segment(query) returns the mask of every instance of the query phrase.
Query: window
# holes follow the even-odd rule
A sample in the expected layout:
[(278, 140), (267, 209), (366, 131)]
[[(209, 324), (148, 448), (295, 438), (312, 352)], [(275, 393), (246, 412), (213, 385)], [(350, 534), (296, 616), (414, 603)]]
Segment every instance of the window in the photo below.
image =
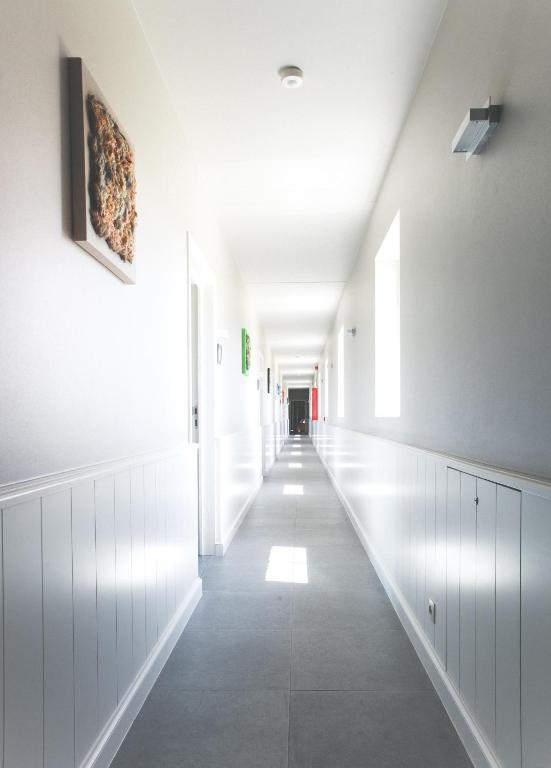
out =
[(375, 417), (400, 417), (400, 212), (398, 211), (380, 247), (375, 260)]
[(324, 415), (326, 419), (329, 415), (329, 361), (327, 357), (325, 360), (324, 393)]
[(344, 326), (341, 326), (338, 336), (337, 359), (337, 416), (342, 418), (344, 415)]

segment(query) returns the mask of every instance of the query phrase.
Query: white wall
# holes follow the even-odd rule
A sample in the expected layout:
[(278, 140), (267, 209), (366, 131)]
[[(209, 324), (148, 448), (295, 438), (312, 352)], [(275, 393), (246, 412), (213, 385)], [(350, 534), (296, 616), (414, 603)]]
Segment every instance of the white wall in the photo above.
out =
[[(406, 629), (477, 768), (527, 768), (547, 768), (551, 751), (551, 666), (548, 661), (551, 644), (551, 570), (548, 563), (551, 540), (551, 486), (455, 459), (320, 422), (313, 424), (313, 441), (346, 505), (353, 522)], [(436, 622), (432, 623), (428, 610), (429, 597), (436, 603)]]
[[(549, 189), (551, 174), (551, 102), (546, 96), (551, 70), (548, 46), (551, 35), (551, 5), (539, 0), (451, 0), (375, 207), (357, 265), (344, 292), (328, 349), (331, 362), (330, 420), (336, 424), (538, 476), (551, 477), (551, 400), (549, 396), (551, 313), (548, 287), (551, 283)], [(401, 216), (401, 414), (400, 418), (374, 418), (374, 257), (398, 209)], [(466, 162), (463, 156), (451, 155), (451, 141), (469, 106), (480, 106), (488, 96), (504, 105), (503, 121), (485, 154)], [(346, 395), (344, 420), (336, 419), (336, 335), (341, 325), (358, 328), (357, 337), (345, 336)]]
[[(5, 555), (2, 586), (0, 668), (4, 670), (4, 744), (0, 743), (0, 763), (9, 768), (106, 766), (201, 594), (197, 571), (197, 471), (195, 450), (186, 445), (188, 430), (187, 363), (186, 230), (190, 231), (216, 276), (217, 328), (227, 329), (229, 347), (216, 379), (227, 406), (215, 412), (218, 436), (237, 430), (260, 431), (260, 409), (255, 377), (241, 375), (241, 326), (249, 327), (255, 345), (262, 337), (234, 262), (225, 251), (211, 210), (206, 186), (129, 0), (51, 0), (41, 3), (7, 4), (3, 11), (0, 39), (3, 61), (0, 83), (5, 109), (0, 110), (0, 273), (0, 505)], [(81, 56), (112, 105), (134, 145), (138, 186), (137, 285), (126, 286), (71, 241), (68, 113), (66, 56)], [(260, 438), (252, 462), (260, 462)]]
[[(254, 422), (240, 368), (240, 327), (255, 324), (244, 300), (245, 291), (233, 261), (227, 256), (210, 210), (206, 188), (162, 80), (129, 1), (53, 0), (43, 3), (8, 4), (4, 10), (0, 44), (3, 52), (2, 99), (11, 108), (0, 111), (2, 203), (0, 207), (0, 368), (0, 433), (1, 447), (0, 484), (180, 444), (187, 434), (185, 231), (189, 229), (216, 274), (220, 326), (230, 330), (235, 363), (221, 372), (231, 408), (221, 411), (219, 433), (229, 432)], [(135, 146), (138, 188), (137, 285), (127, 287), (70, 240), (70, 195), (66, 55), (81, 56), (114, 108)]]

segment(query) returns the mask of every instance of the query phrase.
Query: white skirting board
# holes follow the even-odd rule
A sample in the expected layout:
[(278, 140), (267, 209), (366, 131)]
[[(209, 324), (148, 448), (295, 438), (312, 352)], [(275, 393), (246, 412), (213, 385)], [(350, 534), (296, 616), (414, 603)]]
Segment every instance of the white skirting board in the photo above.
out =
[(233, 539), (246, 516), (256, 497), (263, 483), (263, 477), (259, 477), (250, 494), (230, 529), (226, 534), (222, 542), (216, 544), (216, 555), (220, 557), (226, 553)]
[(410, 610), (401, 592), (390, 578), (363, 530), (353, 509), (322, 456), (319, 456), (338, 495), (342, 502), (363, 546), (379, 577), (398, 616), (408, 635), (468, 754), (476, 768), (501, 768), (486, 745), (483, 737), (450, 682), (433, 649), (427, 641), (417, 620)]
[(133, 723), (189, 620), (202, 596), (202, 581), (198, 578), (190, 589), (178, 612), (165, 630), (162, 637), (158, 642), (154, 653), (148, 660), (107, 724), (90, 753), (82, 763), (81, 768), (108, 768)]

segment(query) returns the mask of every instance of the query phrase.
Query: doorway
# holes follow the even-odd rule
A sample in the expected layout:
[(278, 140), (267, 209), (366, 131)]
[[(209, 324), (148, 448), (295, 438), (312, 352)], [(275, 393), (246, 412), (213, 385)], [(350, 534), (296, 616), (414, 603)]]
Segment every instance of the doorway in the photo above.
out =
[(289, 411), (289, 428), (290, 434), (296, 435), (298, 434), (309, 435), (309, 389), (305, 388), (297, 389), (288, 389)]
[(199, 558), (215, 554), (215, 509), (214, 388), (214, 283), (211, 271), (191, 235), (188, 232), (187, 242), (188, 347), (188, 441), (197, 447), (197, 545)]

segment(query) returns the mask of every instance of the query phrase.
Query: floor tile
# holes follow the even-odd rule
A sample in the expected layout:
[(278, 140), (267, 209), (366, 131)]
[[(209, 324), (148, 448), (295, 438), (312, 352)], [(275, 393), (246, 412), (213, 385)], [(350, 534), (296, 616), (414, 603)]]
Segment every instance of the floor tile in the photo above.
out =
[(185, 630), (158, 680), (157, 685), (167, 688), (206, 690), (289, 690), (290, 631), (286, 630)]
[(321, 527), (317, 530), (307, 529), (297, 527), (295, 535), (295, 545), (306, 547), (313, 546), (339, 546), (355, 548), (362, 547), (353, 529), (349, 526), (342, 523), (340, 527)]
[(154, 689), (132, 727), (110, 768), (258, 768), (287, 768), (288, 746), (288, 692), (276, 691), (191, 691), (169, 690), (159, 687)]
[(294, 522), (283, 524), (268, 524), (260, 526), (248, 525), (242, 526), (234, 538), (231, 546), (249, 543), (261, 543), (277, 545), (287, 545), (292, 546), (295, 534), (295, 526)]
[(279, 513), (271, 512), (265, 508), (260, 508), (257, 510), (251, 510), (245, 522), (246, 526), (251, 527), (269, 525), (293, 525), (296, 520), (296, 512), (290, 510)]
[[(314, 589), (319, 589), (333, 591), (354, 591), (375, 589), (384, 594), (384, 590), (374, 570), (368, 560), (357, 562), (352, 564), (339, 562), (333, 563), (322, 563), (314, 561), (311, 556), (311, 548), (307, 548), (307, 583), (303, 585), (296, 584), (294, 589), (305, 593)], [(214, 569), (212, 566), (202, 581), (205, 585), (205, 579), (209, 580)]]
[(244, 564), (268, 564), (270, 560), (274, 546), (293, 546), (294, 542), (294, 537), (285, 537), (276, 541), (272, 538), (268, 539), (256, 538), (252, 538), (240, 540), (238, 539), (231, 544), (224, 558), (224, 562), (229, 565)]
[(292, 630), (292, 665), (291, 690), (323, 690), (408, 691), (431, 690), (432, 686), (408, 638), (402, 629), (392, 630), (339, 630), (327, 628), (323, 630)]
[(290, 753), (289, 768), (473, 768), (457, 735), (435, 693), (427, 691), (415, 693), (355, 692), (292, 692), (291, 697), (290, 720)]
[(330, 509), (327, 514), (320, 513), (316, 515), (297, 516), (295, 528), (297, 532), (309, 531), (320, 532), (343, 532), (352, 533), (357, 539), (357, 535), (346, 514), (338, 512), (332, 515)]
[(309, 592), (305, 592), (297, 590), (293, 590), (292, 621), (293, 628), (321, 628), (336, 628), (340, 629), (357, 628), (399, 629), (401, 625), (387, 597), (378, 590), (374, 589), (353, 591), (325, 591), (317, 590)]
[(203, 577), (203, 591), (245, 591), (256, 592), (260, 591), (279, 592), (291, 590), (293, 585), (292, 580), (287, 581), (281, 580), (271, 580), (266, 562), (243, 565), (235, 564), (212, 565)]
[(361, 543), (357, 540), (355, 544), (343, 544), (320, 545), (310, 544), (307, 548), (307, 553), (308, 561), (312, 566), (321, 567), (333, 565), (350, 565), (371, 567), (370, 562)]
[(188, 624), (189, 629), (209, 628), (218, 629), (284, 629), (290, 627), (291, 605), (291, 594), (283, 591), (275, 593), (249, 592), (219, 592), (213, 591), (204, 593), (202, 598)]

